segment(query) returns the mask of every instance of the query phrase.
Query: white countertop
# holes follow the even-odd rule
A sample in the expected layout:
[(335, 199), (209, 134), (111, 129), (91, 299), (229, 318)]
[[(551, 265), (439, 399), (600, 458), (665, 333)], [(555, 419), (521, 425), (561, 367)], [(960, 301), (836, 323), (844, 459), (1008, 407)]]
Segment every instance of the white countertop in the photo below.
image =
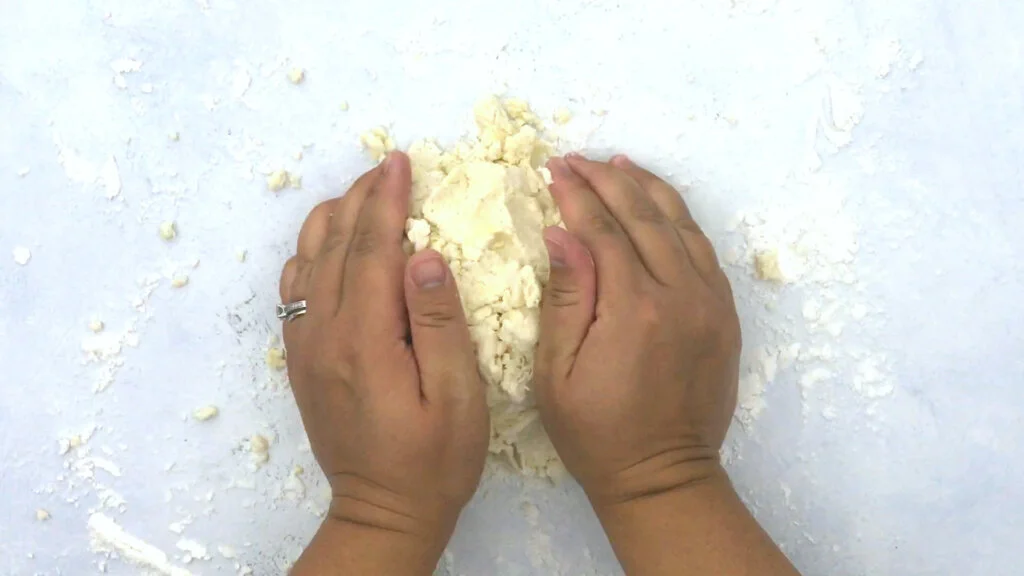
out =
[[(563, 105), (575, 114), (568, 127), (552, 129), (564, 150), (623, 151), (691, 189), (685, 197), (726, 261), (739, 301), (746, 346), (742, 406), (724, 454), (734, 480), (756, 515), (805, 574), (1020, 574), (1017, 546), (1024, 537), (1024, 327), (1024, 161), (1024, 5), (996, 0), (615, 2), (425, 3), (58, 0), (6, 3), (0, 25), (0, 572), (6, 574), (135, 574), (144, 569), (91, 548), (87, 521), (100, 513), (167, 555), (167, 564), (197, 574), (282, 573), (314, 531), (326, 499), (284, 377), (265, 366), (264, 354), (279, 326), (273, 316), (278, 273), (309, 207), (339, 192), (370, 164), (356, 143), (360, 131), (388, 125), (402, 147), (423, 136), (450, 142), (469, 130), (471, 104), (495, 91), (526, 98), (546, 118)], [(440, 571), (455, 574), (616, 574), (619, 568), (579, 489), (498, 475), (488, 480), (463, 517)], [(806, 269), (783, 286), (754, 279), (751, 251), (793, 245)], [(302, 190), (267, 191), (264, 174), (283, 167), (303, 177)], [(256, 432), (272, 439), (269, 464), (253, 466), (245, 443)], [(189, 415), (207, 403), (220, 407), (218, 418), (198, 423)], [(158, 225), (173, 219), (180, 234), (172, 244), (158, 238)], [(293, 66), (307, 71), (301, 86), (286, 81)], [(61, 455), (61, 442), (78, 435), (84, 442)], [(172, 275), (189, 275), (187, 287), (171, 288)], [(97, 318), (106, 326), (97, 336), (88, 327)]]

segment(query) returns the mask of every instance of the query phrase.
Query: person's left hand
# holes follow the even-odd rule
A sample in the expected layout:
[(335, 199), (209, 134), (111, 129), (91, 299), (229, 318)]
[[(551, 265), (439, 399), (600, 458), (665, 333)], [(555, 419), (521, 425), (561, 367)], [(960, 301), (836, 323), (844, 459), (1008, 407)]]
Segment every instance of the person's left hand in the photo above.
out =
[[(356, 564), (339, 561), (330, 565), (380, 574), (401, 556), (423, 556), (417, 567), (403, 565), (408, 574), (438, 560), (460, 512), (476, 490), (484, 466), (489, 436), (488, 411), (473, 349), (454, 279), (439, 253), (427, 250), (408, 258), (402, 248), (411, 184), (409, 158), (394, 151), (381, 165), (363, 175), (344, 197), (324, 202), (312, 211), (301, 229), (296, 256), (287, 261), (281, 280), (281, 302), (307, 301), (308, 313), (283, 325), (290, 381), (313, 451), (330, 482), (333, 496), (328, 522), (340, 522), (344, 530), (363, 530), (352, 542), (378, 542), (393, 557)], [(391, 538), (381, 543), (372, 534)], [(413, 550), (401, 547), (411, 541)]]

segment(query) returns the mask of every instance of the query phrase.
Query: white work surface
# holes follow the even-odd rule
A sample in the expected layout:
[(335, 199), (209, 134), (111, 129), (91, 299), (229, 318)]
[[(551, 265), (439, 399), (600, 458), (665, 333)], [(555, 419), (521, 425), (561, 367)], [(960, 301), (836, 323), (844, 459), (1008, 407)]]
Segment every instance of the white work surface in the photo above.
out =
[[(561, 106), (574, 113), (566, 127), (548, 122), (560, 148), (604, 155), (622, 150), (683, 186), (693, 211), (719, 249), (734, 284), (746, 338), (742, 404), (724, 453), (733, 481), (758, 518), (804, 573), (826, 575), (1021, 574), (1019, 545), (1024, 539), (1024, 329), (1024, 184), (1024, 3), (998, 0), (710, 0), (694, 2), (528, 1), (519, 3), (179, 0), (9, 1), (0, 14), (0, 574), (134, 574), (151, 570), (93, 550), (86, 522), (101, 513), (168, 555), (168, 563), (196, 574), (282, 574), (314, 531), (327, 500), (283, 374), (268, 368), (263, 357), (279, 327), (274, 317), (278, 276), (306, 213), (317, 201), (340, 194), (370, 163), (357, 144), (361, 131), (388, 125), (401, 148), (424, 136), (450, 142), (470, 131), (472, 103), (494, 92), (526, 98), (546, 120)], [(465, 512), (439, 572), (455, 575), (616, 574), (620, 571), (595, 518), (576, 484), (521, 480), (499, 470)], [(782, 285), (754, 278), (751, 251), (792, 245), (807, 268)], [(302, 177), (302, 189), (267, 190), (266, 174), (282, 167)], [(246, 446), (256, 432), (271, 439), (270, 461), (257, 468)], [(221, 408), (218, 418), (198, 423), (191, 411), (209, 403)], [(158, 226), (173, 219), (180, 235), (171, 243), (160, 240)], [(304, 84), (288, 83), (293, 66), (307, 71)], [(24, 266), (11, 257), (19, 246), (31, 252)], [(171, 277), (188, 273), (188, 286), (172, 288)], [(106, 324), (97, 336), (88, 327), (95, 318)], [(78, 434), (81, 446), (60, 448)]]

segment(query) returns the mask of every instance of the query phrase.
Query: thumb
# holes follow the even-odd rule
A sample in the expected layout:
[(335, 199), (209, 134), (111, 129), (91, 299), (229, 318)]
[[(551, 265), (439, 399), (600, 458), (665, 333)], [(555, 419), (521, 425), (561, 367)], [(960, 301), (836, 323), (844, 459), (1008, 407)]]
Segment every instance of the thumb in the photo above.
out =
[(540, 318), (540, 336), (535, 363), (537, 379), (541, 386), (561, 379), (568, 375), (588, 331), (595, 318), (596, 294), (596, 269), (592, 258), (586, 247), (568, 231), (558, 227), (550, 227), (543, 232), (551, 266), (550, 277), (542, 298)]
[(421, 385), (424, 396), (429, 399), (446, 396), (461, 398), (473, 398), (483, 394), (483, 388), (479, 381), (476, 358), (455, 281), (441, 255), (433, 250), (424, 250), (410, 257), (406, 268), (405, 291), (413, 348), (420, 372)]

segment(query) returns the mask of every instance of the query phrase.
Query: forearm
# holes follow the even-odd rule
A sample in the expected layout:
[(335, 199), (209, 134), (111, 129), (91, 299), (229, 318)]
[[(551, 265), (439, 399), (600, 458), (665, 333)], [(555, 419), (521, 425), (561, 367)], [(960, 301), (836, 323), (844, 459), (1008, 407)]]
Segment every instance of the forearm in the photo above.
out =
[(329, 515), (291, 571), (292, 576), (330, 576), (346, 574), (361, 574), (377, 576), (415, 576), (432, 574), (447, 542), (447, 534), (431, 539), (417, 535), (392, 531), (378, 527), (353, 523)]
[(720, 576), (792, 576), (798, 573), (747, 510), (732, 487), (724, 470), (716, 466), (717, 471), (672, 490), (620, 503), (604, 504), (595, 503), (595, 508), (615, 551), (627, 574), (645, 576), (666, 575), (679, 576), (713, 574)]

